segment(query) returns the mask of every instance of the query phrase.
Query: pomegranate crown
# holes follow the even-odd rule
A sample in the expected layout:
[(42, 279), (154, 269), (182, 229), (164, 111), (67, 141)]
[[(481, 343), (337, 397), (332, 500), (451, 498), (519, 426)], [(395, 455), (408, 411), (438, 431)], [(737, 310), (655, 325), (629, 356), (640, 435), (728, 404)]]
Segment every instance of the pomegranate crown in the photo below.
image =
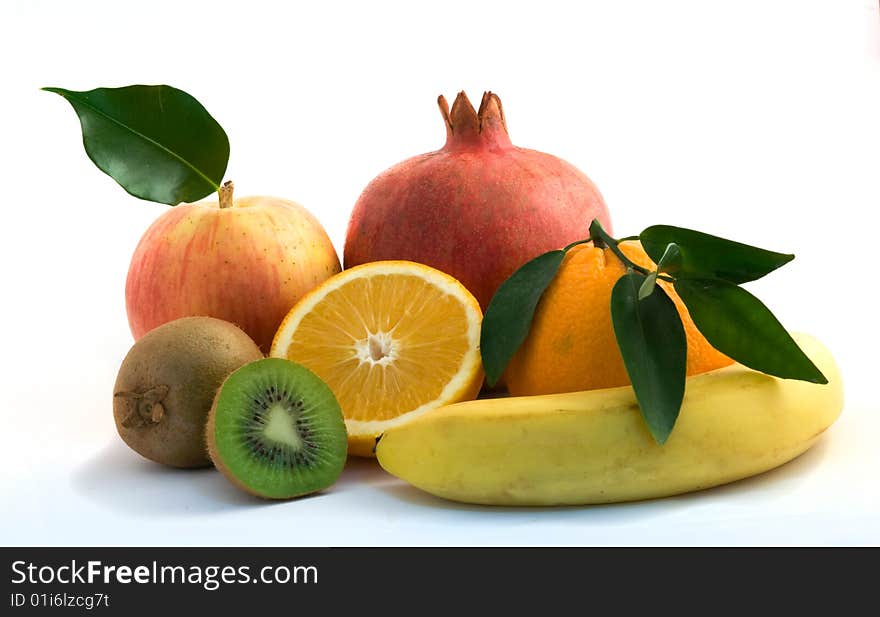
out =
[(497, 95), (489, 91), (484, 92), (480, 103), (479, 110), (475, 110), (464, 91), (460, 91), (456, 97), (450, 109), (444, 95), (438, 96), (438, 102), (447, 130), (447, 148), (455, 146), (474, 145), (501, 147), (511, 146), (501, 100)]

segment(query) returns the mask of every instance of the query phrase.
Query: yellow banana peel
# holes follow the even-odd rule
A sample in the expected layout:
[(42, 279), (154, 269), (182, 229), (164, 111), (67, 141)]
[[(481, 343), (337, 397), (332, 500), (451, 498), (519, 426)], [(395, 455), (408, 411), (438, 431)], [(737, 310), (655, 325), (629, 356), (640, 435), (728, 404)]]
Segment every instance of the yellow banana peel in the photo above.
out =
[(806, 335), (794, 335), (800, 346), (830, 381), (825, 385), (775, 378), (737, 364), (688, 378), (684, 400), (675, 428), (664, 446), (655, 443), (642, 418), (631, 386), (563, 394), (478, 400), (445, 406), (385, 432), (376, 446), (376, 455), (383, 469), (427, 492), (450, 500), (480, 504), (519, 506), (573, 505), (617, 502), (662, 497), (711, 487), (751, 476), (779, 466), (806, 451), (838, 417), (844, 404), (841, 377), (831, 353), (818, 340)]

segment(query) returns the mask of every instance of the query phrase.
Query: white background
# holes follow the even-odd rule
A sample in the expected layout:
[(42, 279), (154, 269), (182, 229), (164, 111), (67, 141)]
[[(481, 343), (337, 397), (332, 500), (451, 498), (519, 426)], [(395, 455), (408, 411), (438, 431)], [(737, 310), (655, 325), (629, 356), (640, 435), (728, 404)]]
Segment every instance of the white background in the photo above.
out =
[[(880, 412), (877, 393), (877, 230), (880, 195), (880, 17), (874, 0), (699, 2), (334, 2), (42, 2), (5, 0), (0, 7), (0, 218), (2, 281), (0, 360), (0, 544), (130, 545), (591, 544), (880, 544)], [(564, 509), (495, 509), (456, 505), (420, 493), (385, 474), (371, 461), (354, 461), (329, 492), (300, 501), (266, 504), (239, 493), (214, 471), (170, 471), (142, 460), (120, 443), (112, 421), (111, 394), (117, 366), (132, 343), (124, 311), (124, 281), (129, 259), (140, 234), (167, 207), (135, 200), (93, 166), (83, 152), (78, 121), (66, 101), (37, 88), (52, 85), (81, 90), (134, 83), (169, 83), (195, 95), (224, 126), (233, 144), (229, 172), (240, 194), (272, 194), (300, 201), (320, 217), (341, 254), (347, 216), (360, 191), (373, 176), (396, 161), (443, 145), (444, 128), (434, 99), (464, 89), (477, 101), (485, 88), (501, 94), (514, 143), (558, 154), (584, 170), (603, 191), (619, 236), (658, 222), (682, 225), (797, 254), (794, 263), (751, 287), (791, 329), (811, 332), (830, 345), (843, 369), (847, 401), (842, 417), (813, 450), (773, 473), (702, 493), (638, 504)]]

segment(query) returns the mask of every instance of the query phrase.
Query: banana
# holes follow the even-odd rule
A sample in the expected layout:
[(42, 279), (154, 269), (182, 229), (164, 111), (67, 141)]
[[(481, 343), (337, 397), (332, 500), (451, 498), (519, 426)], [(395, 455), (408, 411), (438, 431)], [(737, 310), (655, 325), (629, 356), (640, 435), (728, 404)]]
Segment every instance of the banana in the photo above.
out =
[(794, 335), (800, 346), (829, 380), (827, 386), (775, 378), (737, 364), (688, 378), (678, 422), (664, 446), (655, 443), (643, 422), (631, 386), (563, 394), (478, 400), (445, 406), (385, 432), (376, 445), (376, 455), (383, 469), (427, 492), (450, 500), (480, 504), (517, 506), (580, 505), (656, 498), (720, 485), (772, 469), (804, 453), (839, 416), (844, 402), (840, 373), (831, 354), (819, 341), (806, 335)]

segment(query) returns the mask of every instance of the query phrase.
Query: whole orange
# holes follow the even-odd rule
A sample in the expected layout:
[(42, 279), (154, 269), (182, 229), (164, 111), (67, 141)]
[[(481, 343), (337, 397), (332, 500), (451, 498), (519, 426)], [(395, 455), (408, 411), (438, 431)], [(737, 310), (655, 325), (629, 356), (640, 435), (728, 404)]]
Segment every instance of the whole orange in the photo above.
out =
[[(589, 243), (569, 249), (556, 276), (543, 295), (537, 307), (529, 335), (507, 367), (505, 380), (511, 394), (517, 396), (567, 392), (621, 386), (630, 384), (616, 341), (611, 319), (610, 300), (613, 286), (627, 270), (620, 259), (608, 248), (600, 249)], [(693, 375), (729, 365), (734, 361), (712, 347), (697, 329), (682, 302), (669, 283), (659, 282), (675, 304), (682, 319), (687, 339), (687, 375)], [(622, 252), (637, 265), (653, 269), (654, 265), (638, 242), (623, 242), (619, 245)]]

